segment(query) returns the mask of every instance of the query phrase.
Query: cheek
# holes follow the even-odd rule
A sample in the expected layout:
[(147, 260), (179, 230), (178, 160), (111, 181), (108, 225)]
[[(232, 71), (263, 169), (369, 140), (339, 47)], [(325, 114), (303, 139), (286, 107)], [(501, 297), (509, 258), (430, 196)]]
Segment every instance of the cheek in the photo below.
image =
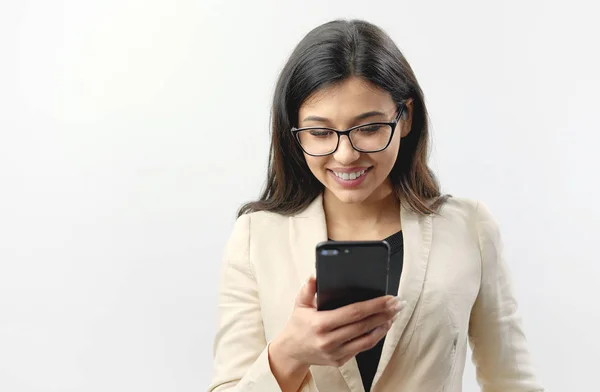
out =
[(390, 171), (396, 162), (400, 145), (400, 140), (395, 140), (395, 137), (386, 150), (378, 154), (374, 154), (374, 159), (378, 164), (381, 168), (385, 168), (387, 172)]
[(318, 178), (320, 178), (322, 174), (319, 174), (323, 172), (323, 167), (326, 162), (327, 158), (325, 157), (315, 157), (304, 154), (307, 165), (312, 173)]

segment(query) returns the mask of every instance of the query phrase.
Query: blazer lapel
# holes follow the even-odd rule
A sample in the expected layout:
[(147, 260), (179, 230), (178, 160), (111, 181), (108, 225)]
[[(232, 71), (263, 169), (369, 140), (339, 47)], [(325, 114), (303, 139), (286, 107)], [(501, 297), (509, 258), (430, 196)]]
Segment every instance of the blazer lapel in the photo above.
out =
[[(298, 280), (298, 289), (307, 280), (310, 275), (315, 276), (316, 272), (316, 245), (320, 242), (327, 240), (327, 229), (321, 194), (312, 202), (306, 210), (294, 216), (290, 217), (290, 243), (292, 251), (292, 255), (297, 270)], [(320, 366), (311, 367), (311, 372), (314, 378), (325, 382), (333, 376), (339, 376), (340, 372), (351, 392), (364, 392), (359, 369), (356, 361), (354, 358), (340, 368)]]
[[(422, 292), (427, 268), (432, 238), (432, 217), (419, 215), (407, 209), (401, 203), (401, 222), (404, 244), (403, 269), (399, 287), (399, 297), (407, 303), (392, 326), (385, 339), (380, 361), (373, 382), (373, 388), (382, 375), (396, 350), (400, 339), (404, 333), (412, 333), (412, 331), (406, 331), (406, 327), (414, 312)], [(403, 353), (410, 339), (403, 339), (403, 345), (397, 350)]]

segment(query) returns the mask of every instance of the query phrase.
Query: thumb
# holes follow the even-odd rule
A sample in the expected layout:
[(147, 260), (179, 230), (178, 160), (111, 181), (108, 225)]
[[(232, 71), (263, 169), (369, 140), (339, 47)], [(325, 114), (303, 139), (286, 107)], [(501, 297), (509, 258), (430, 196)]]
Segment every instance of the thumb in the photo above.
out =
[(296, 299), (296, 305), (303, 307), (315, 307), (316, 283), (316, 278), (312, 275), (302, 287)]

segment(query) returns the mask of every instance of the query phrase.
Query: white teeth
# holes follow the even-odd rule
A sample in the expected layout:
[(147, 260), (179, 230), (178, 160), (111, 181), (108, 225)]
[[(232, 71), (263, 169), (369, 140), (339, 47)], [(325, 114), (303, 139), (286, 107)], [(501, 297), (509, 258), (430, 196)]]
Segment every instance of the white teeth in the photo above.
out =
[(367, 170), (367, 169), (351, 173), (334, 172), (335, 175), (340, 178), (344, 180), (354, 180), (358, 178), (364, 174)]

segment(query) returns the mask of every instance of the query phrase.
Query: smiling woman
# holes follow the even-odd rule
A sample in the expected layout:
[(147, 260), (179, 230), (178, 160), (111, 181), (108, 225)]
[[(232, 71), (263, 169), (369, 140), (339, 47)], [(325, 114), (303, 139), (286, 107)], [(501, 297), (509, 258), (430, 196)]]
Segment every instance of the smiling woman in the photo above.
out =
[[(443, 202), (437, 181), (427, 165), (429, 134), (427, 113), (422, 91), (408, 62), (391, 39), (377, 27), (364, 22), (336, 22), (323, 25), (313, 30), (298, 44), (279, 77), (274, 96), (271, 151), (267, 185), (260, 199), (242, 207), (240, 213), (266, 210), (289, 215), (305, 209), (315, 197), (323, 192), (325, 184), (310, 169), (304, 155), (322, 155), (331, 154), (339, 141), (343, 153), (346, 138), (330, 129), (328, 133), (300, 132), (305, 127), (343, 128), (370, 122), (384, 122), (395, 125), (400, 120), (401, 131), (383, 125), (381, 135), (390, 132), (391, 149), (386, 144), (380, 148), (383, 154), (393, 159), (388, 184), (399, 198), (403, 196), (408, 206), (421, 213), (432, 213)], [(357, 152), (361, 151), (359, 132), (355, 130), (346, 135)], [(329, 143), (321, 142), (318, 149), (310, 151), (314, 144), (307, 144), (316, 137), (326, 137)], [(403, 152), (399, 154), (399, 138), (403, 138)], [(369, 145), (362, 152), (377, 152)], [(402, 112), (404, 118), (394, 118)], [(301, 149), (295, 145), (300, 142)]]
[[(309, 96), (299, 109), (300, 129), (292, 129), (305, 154), (306, 164), (313, 175), (339, 200), (346, 203), (358, 203), (379, 199), (392, 192), (392, 184), (387, 180), (398, 155), (401, 139), (409, 134), (411, 126), (410, 115), (413, 107), (411, 99), (406, 102), (395, 103), (389, 92), (375, 87), (360, 77), (350, 76), (349, 78), (330, 87), (326, 87), (313, 96)], [(334, 127), (351, 127), (346, 131), (341, 132), (331, 128), (322, 128), (317, 125)], [(366, 107), (374, 110), (365, 111)], [(403, 113), (403, 120), (399, 121)]]
[[(228, 245), (223, 264), (218, 300), (220, 313), (214, 348), (214, 373), (210, 391), (371, 391), (461, 391), (467, 344), (471, 343), (479, 381), (485, 391), (533, 392), (543, 390), (534, 377), (497, 226), (485, 206), (479, 202), (442, 195), (435, 177), (427, 165), (428, 137), (427, 113), (422, 91), (407, 61), (391, 39), (380, 28), (363, 21), (334, 21), (315, 28), (300, 42), (283, 69), (275, 91), (270, 155), (266, 188), (259, 200), (243, 205)], [(390, 252), (387, 287), (389, 295), (325, 311), (316, 309), (315, 245), (326, 240), (387, 240)], [(359, 262), (368, 272), (370, 259)]]

